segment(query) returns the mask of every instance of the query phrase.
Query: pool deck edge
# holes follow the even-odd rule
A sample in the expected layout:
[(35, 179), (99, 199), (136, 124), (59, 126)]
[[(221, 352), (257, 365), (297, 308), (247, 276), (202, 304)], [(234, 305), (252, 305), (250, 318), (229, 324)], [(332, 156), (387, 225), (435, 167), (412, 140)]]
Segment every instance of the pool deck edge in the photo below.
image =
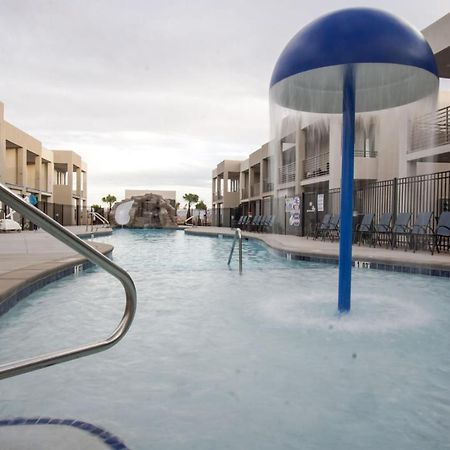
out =
[[(435, 276), (450, 277), (450, 254), (444, 253), (431, 255), (430, 252), (406, 252), (400, 249), (375, 248), (364, 246), (353, 245), (353, 266), (381, 270), (421, 274)], [(301, 260), (338, 265), (339, 245), (337, 241), (333, 242), (315, 240), (289, 235), (267, 234), (243, 231), (242, 236), (246, 239), (255, 239), (262, 242), (279, 255), (294, 260)], [(215, 237), (221, 236), (226, 237), (233, 237), (235, 230), (230, 228), (212, 227), (193, 227), (185, 230), (186, 234)]]
[[(78, 272), (94, 265), (84, 257), (67, 248), (66, 252), (56, 251), (58, 252), (46, 251), (47, 241), (43, 241), (40, 247), (44, 247), (29, 253), (24, 253), (20, 251), (7, 253), (0, 251), (0, 262), (3, 266), (11, 263), (11, 270), (0, 272), (0, 316), (4, 314), (25, 297), (48, 284), (61, 278)], [(104, 236), (112, 234), (112, 230), (102, 230), (87, 234), (74, 227), (72, 231), (80, 237), (95, 236)], [(111, 255), (114, 247), (109, 244), (93, 242), (90, 244), (103, 254), (107, 256)], [(3, 241), (11, 237), (2, 235)]]

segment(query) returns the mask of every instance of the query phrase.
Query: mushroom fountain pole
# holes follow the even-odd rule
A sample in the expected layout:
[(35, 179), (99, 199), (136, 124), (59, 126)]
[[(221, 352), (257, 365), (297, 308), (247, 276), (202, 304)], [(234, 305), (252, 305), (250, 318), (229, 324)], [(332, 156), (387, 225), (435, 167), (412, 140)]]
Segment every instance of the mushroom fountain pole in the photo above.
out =
[(386, 12), (369, 8), (350, 8), (330, 13), (312, 22), (297, 33), (286, 46), (275, 65), (270, 85), (270, 100), (283, 107), (298, 111), (327, 114), (342, 114), (342, 152), (339, 269), (338, 312), (349, 312), (351, 304), (351, 293), (353, 190), (355, 114), (395, 107), (413, 102), (437, 92), (439, 82), (436, 64), (432, 50), (422, 35), (405, 22)]
[(339, 276), (338, 299), (338, 311), (343, 312), (350, 311), (351, 295), (352, 242), (353, 202), (354, 155), (355, 127), (355, 88), (353, 68), (351, 64), (344, 68), (343, 97), (342, 112), (343, 110), (342, 135), (341, 187), (340, 206), (341, 215), (340, 224), (339, 259)]

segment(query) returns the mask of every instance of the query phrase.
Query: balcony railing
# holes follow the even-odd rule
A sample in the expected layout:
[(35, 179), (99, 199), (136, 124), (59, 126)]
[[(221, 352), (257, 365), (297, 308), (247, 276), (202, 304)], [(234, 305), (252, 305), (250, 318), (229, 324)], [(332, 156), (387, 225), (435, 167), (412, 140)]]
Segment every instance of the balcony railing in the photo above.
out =
[(273, 191), (274, 187), (274, 184), (272, 182), (265, 180), (263, 182), (263, 192), (268, 192)]
[(354, 152), (354, 157), (367, 158), (376, 158), (377, 156), (377, 151), (373, 150), (355, 149)]
[(223, 194), (219, 193), (213, 193), (213, 201), (219, 201), (223, 199)]
[(450, 143), (450, 106), (447, 106), (436, 111), (436, 112), (422, 116), (415, 121), (412, 129), (411, 142), (411, 149), (407, 152), (412, 152), (434, 147), (442, 146)]
[(280, 184), (288, 183), (291, 182), (295, 182), (295, 162), (290, 163), (279, 168), (279, 180)]
[[(304, 161), (304, 178), (308, 179), (325, 175), (329, 174), (329, 152), (325, 153), (322, 153), (306, 159)], [(356, 157), (356, 151), (355, 154)]]
[(248, 198), (248, 189), (244, 188), (242, 189), (241, 190), (241, 198), (244, 199)]
[(260, 188), (259, 184), (257, 184), (250, 187), (250, 191), (251, 197), (259, 196), (260, 194)]

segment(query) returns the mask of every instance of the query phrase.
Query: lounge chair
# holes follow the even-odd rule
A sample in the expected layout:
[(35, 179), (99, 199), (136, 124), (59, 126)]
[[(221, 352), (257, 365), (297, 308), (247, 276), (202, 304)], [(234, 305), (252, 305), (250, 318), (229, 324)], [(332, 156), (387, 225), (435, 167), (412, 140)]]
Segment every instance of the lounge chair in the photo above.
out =
[(261, 232), (262, 231), (263, 231), (264, 224), (269, 216), (261, 216), (261, 219), (259, 225), (255, 231)]
[(259, 227), (261, 222), (262, 216), (258, 215), (253, 218), (253, 220), (247, 226), (247, 230), (250, 231), (257, 231), (257, 230)]
[(268, 215), (265, 222), (261, 227), (261, 230), (264, 231), (272, 231), (275, 221), (275, 216), (271, 215)]
[[(403, 236), (407, 236), (410, 232), (409, 223), (411, 219), (411, 213), (401, 213), (397, 215), (394, 225), (392, 229), (391, 238), (391, 247), (393, 248), (397, 246), (398, 237)], [(406, 251), (406, 246), (405, 249)]]
[(409, 244), (414, 253), (417, 249), (418, 240), (427, 241), (431, 251), (432, 245), (433, 230), (430, 223), (433, 213), (430, 211), (427, 212), (419, 213), (416, 217), (414, 224), (410, 232), (410, 240)]
[(384, 213), (381, 217), (379, 223), (374, 226), (373, 237), (373, 246), (375, 247), (378, 242), (380, 242), (380, 238), (385, 237), (387, 243), (391, 242), (391, 234), (392, 230), (391, 226), (392, 214), (390, 213)]
[(339, 238), (339, 228), (340, 218), (339, 214), (335, 214), (333, 215), (332, 215), (327, 228), (326, 236), (330, 238), (331, 241), (334, 241), (335, 236), (338, 240)]
[(373, 226), (374, 214), (372, 213), (369, 213), (365, 214), (357, 230), (357, 237), (358, 245), (360, 245), (362, 241), (364, 241), (366, 237), (367, 237), (371, 238), (374, 230), (373, 231)]
[(431, 253), (433, 254), (435, 249), (439, 254), (440, 250), (440, 246), (442, 245), (442, 241), (444, 238), (447, 242), (447, 248), (449, 247), (450, 237), (450, 211), (445, 211), (441, 213), (439, 219), (438, 224), (434, 233), (433, 246)]
[(247, 216), (241, 216), (238, 221), (236, 227), (238, 228), (242, 227), (245, 223), (247, 219)]
[(319, 236), (323, 236), (326, 232), (331, 218), (331, 214), (325, 214), (320, 223), (317, 227), (314, 236), (314, 240), (316, 240)]

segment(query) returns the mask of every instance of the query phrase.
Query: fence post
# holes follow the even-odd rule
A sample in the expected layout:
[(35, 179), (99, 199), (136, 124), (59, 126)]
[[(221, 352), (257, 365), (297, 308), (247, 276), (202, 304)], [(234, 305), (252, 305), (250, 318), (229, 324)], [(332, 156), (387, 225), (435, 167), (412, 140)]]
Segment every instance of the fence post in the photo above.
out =
[(393, 223), (395, 223), (397, 217), (397, 213), (398, 193), (398, 179), (396, 176), (393, 180), (392, 189), (392, 209), (393, 219)]
[(300, 216), (301, 224), (301, 230), (300, 234), (303, 238), (305, 235), (305, 224), (306, 216), (305, 197), (305, 193), (304, 190), (301, 194), (301, 218)]

